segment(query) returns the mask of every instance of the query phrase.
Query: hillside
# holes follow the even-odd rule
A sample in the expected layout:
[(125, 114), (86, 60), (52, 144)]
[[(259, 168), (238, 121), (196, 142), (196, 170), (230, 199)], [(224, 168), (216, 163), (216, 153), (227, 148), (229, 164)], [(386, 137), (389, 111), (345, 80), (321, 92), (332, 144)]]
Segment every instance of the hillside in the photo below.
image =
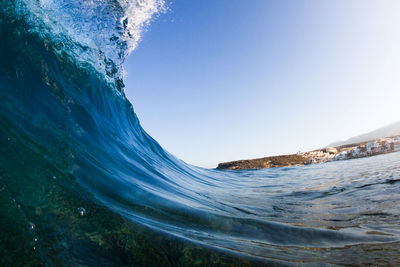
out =
[(345, 145), (349, 144), (365, 142), (365, 141), (374, 140), (374, 139), (389, 136), (393, 136), (400, 135), (400, 121), (391, 124), (375, 130), (361, 135), (350, 138), (344, 141), (339, 141), (328, 145), (328, 147), (336, 147)]

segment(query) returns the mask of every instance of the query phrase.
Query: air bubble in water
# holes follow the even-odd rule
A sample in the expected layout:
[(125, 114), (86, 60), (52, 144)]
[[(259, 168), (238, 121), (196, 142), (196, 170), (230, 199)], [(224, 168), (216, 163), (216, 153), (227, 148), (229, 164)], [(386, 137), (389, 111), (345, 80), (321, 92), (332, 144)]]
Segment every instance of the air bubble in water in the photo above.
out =
[(81, 207), (79, 209), (78, 207), (78, 212), (81, 216), (85, 216), (86, 214), (86, 212), (85, 208)]

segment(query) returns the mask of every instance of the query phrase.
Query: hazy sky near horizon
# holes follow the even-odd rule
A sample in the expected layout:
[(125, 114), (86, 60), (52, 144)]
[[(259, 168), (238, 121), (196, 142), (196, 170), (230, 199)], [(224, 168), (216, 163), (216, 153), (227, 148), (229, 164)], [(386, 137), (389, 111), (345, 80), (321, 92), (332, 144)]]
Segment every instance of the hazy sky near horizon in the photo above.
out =
[(205, 167), (215, 167), (220, 162), (304, 151), (322, 147), (334, 141), (341, 140), (370, 131), (400, 119), (400, 1), (339, 0), (335, 1), (307, 0), (288, 1), (246, 0), (176, 0), (169, 4), (170, 11), (154, 20), (137, 48), (125, 62), (126, 76), (126, 95), (131, 101), (144, 129), (171, 153), (189, 163)]

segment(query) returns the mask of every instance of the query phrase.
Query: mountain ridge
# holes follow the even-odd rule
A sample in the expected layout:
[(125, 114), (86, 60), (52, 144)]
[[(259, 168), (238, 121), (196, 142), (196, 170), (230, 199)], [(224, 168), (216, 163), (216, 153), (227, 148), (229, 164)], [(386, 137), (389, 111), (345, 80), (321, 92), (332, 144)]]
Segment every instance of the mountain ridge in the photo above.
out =
[(328, 147), (336, 147), (350, 144), (355, 143), (359, 143), (368, 141), (383, 137), (391, 136), (400, 135), (400, 120), (395, 122), (377, 129), (348, 139), (347, 140), (334, 142), (328, 145)]

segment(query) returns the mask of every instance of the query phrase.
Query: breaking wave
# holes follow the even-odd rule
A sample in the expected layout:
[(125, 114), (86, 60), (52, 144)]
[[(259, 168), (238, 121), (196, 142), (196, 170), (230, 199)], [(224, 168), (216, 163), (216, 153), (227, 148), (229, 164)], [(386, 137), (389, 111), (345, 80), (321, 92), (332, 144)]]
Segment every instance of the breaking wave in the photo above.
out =
[(399, 236), (400, 170), (399, 153), (350, 161), (299, 167), (241, 171), (224, 171), (205, 169), (189, 165), (167, 152), (142, 129), (132, 107), (123, 92), (122, 65), (124, 60), (137, 45), (142, 33), (156, 15), (166, 10), (165, 2), (154, 0), (1, 0), (0, 33), (5, 39), (0, 45), (0, 199), (1, 229), (7, 229), (0, 234), (0, 249), (8, 255), (0, 260), (1, 265), (31, 263), (35, 265), (99, 265), (99, 260), (106, 265), (164, 265), (276, 264), (342, 264), (395, 263), (400, 253)]

